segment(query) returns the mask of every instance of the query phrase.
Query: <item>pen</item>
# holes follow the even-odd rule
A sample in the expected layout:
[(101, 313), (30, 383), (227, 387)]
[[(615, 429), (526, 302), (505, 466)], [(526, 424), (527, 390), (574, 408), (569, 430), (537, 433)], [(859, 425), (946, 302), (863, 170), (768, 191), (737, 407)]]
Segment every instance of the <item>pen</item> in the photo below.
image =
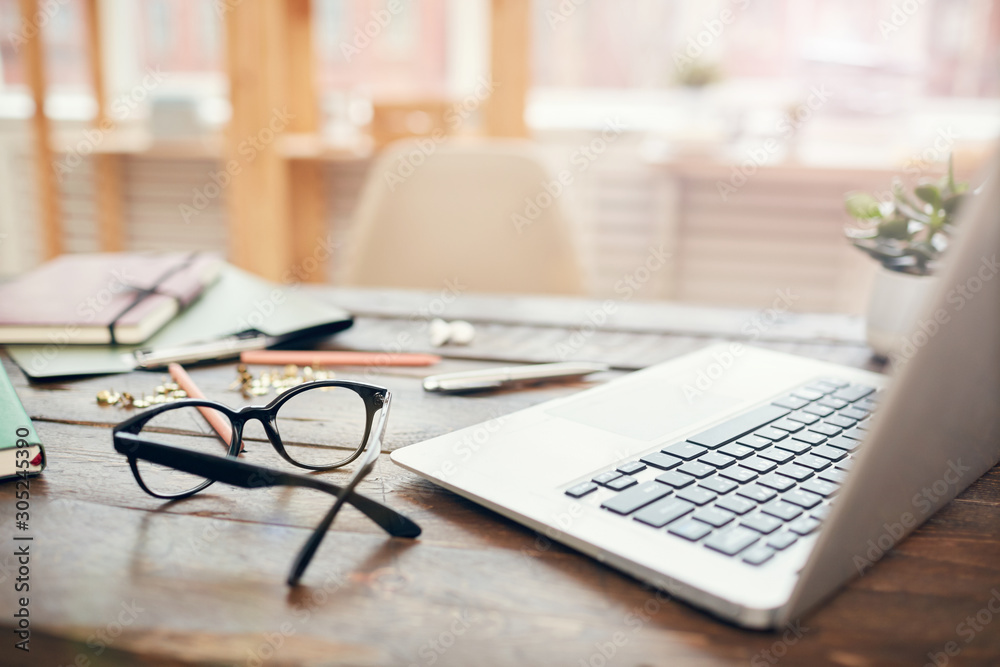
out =
[(423, 384), (424, 390), (432, 392), (453, 393), (498, 388), (514, 384), (575, 379), (591, 373), (609, 370), (609, 366), (601, 363), (579, 362), (561, 362), (555, 363), (537, 364), (435, 375), (425, 378)]
[(284, 365), (288, 364), (322, 366), (345, 365), (370, 366), (429, 366), (439, 362), (442, 358), (436, 355), (412, 353), (393, 353), (319, 350), (315, 351), (301, 350), (255, 350), (241, 352), (240, 361), (247, 364)]
[[(232, 441), (232, 427), (229, 421), (215, 410), (199, 406), (197, 408), (213, 429), (228, 447)], [(171, 362), (168, 366), (168, 372), (177, 385), (186, 392), (189, 398), (207, 399), (181, 365)]]

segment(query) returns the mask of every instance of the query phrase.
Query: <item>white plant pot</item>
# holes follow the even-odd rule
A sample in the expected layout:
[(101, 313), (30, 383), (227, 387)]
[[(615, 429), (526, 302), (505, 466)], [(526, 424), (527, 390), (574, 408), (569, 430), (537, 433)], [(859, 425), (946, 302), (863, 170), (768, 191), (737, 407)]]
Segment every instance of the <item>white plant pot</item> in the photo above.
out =
[(880, 267), (874, 280), (868, 306), (866, 325), (867, 340), (870, 346), (879, 357), (888, 358), (898, 353), (906, 337), (911, 331), (931, 295), (938, 283), (938, 278), (931, 276), (920, 276), (898, 272)]

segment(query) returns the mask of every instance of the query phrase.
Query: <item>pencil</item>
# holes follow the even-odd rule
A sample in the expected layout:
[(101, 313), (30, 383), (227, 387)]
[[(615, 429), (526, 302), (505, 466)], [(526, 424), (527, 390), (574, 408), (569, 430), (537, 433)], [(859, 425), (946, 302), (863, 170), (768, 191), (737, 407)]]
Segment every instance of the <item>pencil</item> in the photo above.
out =
[[(232, 426), (228, 419), (216, 410), (201, 406), (196, 407), (209, 424), (227, 446), (232, 444)], [(170, 375), (180, 388), (184, 390), (190, 398), (207, 399), (205, 396), (182, 367), (176, 363), (170, 363), (167, 368)]]
[(314, 351), (302, 350), (255, 350), (241, 352), (240, 361), (246, 364), (275, 365), (285, 365), (290, 364), (320, 366), (352, 365), (361, 366), (431, 366), (441, 361), (441, 357), (429, 354), (407, 353), (392, 353), (318, 350)]

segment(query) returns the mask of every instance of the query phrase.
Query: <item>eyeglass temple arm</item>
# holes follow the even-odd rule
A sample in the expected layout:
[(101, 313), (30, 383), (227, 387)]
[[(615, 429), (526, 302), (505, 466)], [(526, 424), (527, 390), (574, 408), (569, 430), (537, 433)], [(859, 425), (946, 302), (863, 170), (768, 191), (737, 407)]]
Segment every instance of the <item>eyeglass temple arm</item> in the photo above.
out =
[[(296, 586), (304, 573), (342, 506), (347, 499), (346, 495), (340, 495), (334, 504), (321, 521), (300, 550), (287, 580), (288, 585)], [(379, 425), (373, 437), (370, 451), (380, 451), (389, 409), (389, 395), (384, 398)], [(362, 466), (352, 478), (347, 489), (350, 495), (357, 484), (371, 469), (374, 465), (374, 459), (365, 460)]]
[[(115, 449), (130, 458), (138, 458), (234, 486), (249, 488), (284, 486), (312, 488), (340, 498), (343, 487), (311, 477), (286, 473), (236, 460), (184, 449), (143, 439), (128, 433), (120, 432), (115, 434)], [(417, 537), (421, 532), (420, 527), (410, 519), (387, 506), (351, 490), (342, 500), (352, 505), (394, 537)]]

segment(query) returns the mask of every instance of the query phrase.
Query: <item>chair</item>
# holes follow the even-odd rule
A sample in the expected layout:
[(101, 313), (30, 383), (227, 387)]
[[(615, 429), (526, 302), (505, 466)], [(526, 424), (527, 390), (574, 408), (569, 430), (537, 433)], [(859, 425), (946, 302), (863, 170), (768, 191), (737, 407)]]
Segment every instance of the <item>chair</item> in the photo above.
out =
[(562, 214), (560, 197), (566, 186), (546, 171), (530, 142), (517, 140), (462, 141), (425, 138), (398, 142), (388, 146), (371, 168), (356, 211), (352, 246), (348, 251), (341, 279), (342, 285), (385, 286), (440, 289), (449, 281), (469, 291), (521, 293), (583, 294), (583, 283), (576, 249), (567, 223)]

